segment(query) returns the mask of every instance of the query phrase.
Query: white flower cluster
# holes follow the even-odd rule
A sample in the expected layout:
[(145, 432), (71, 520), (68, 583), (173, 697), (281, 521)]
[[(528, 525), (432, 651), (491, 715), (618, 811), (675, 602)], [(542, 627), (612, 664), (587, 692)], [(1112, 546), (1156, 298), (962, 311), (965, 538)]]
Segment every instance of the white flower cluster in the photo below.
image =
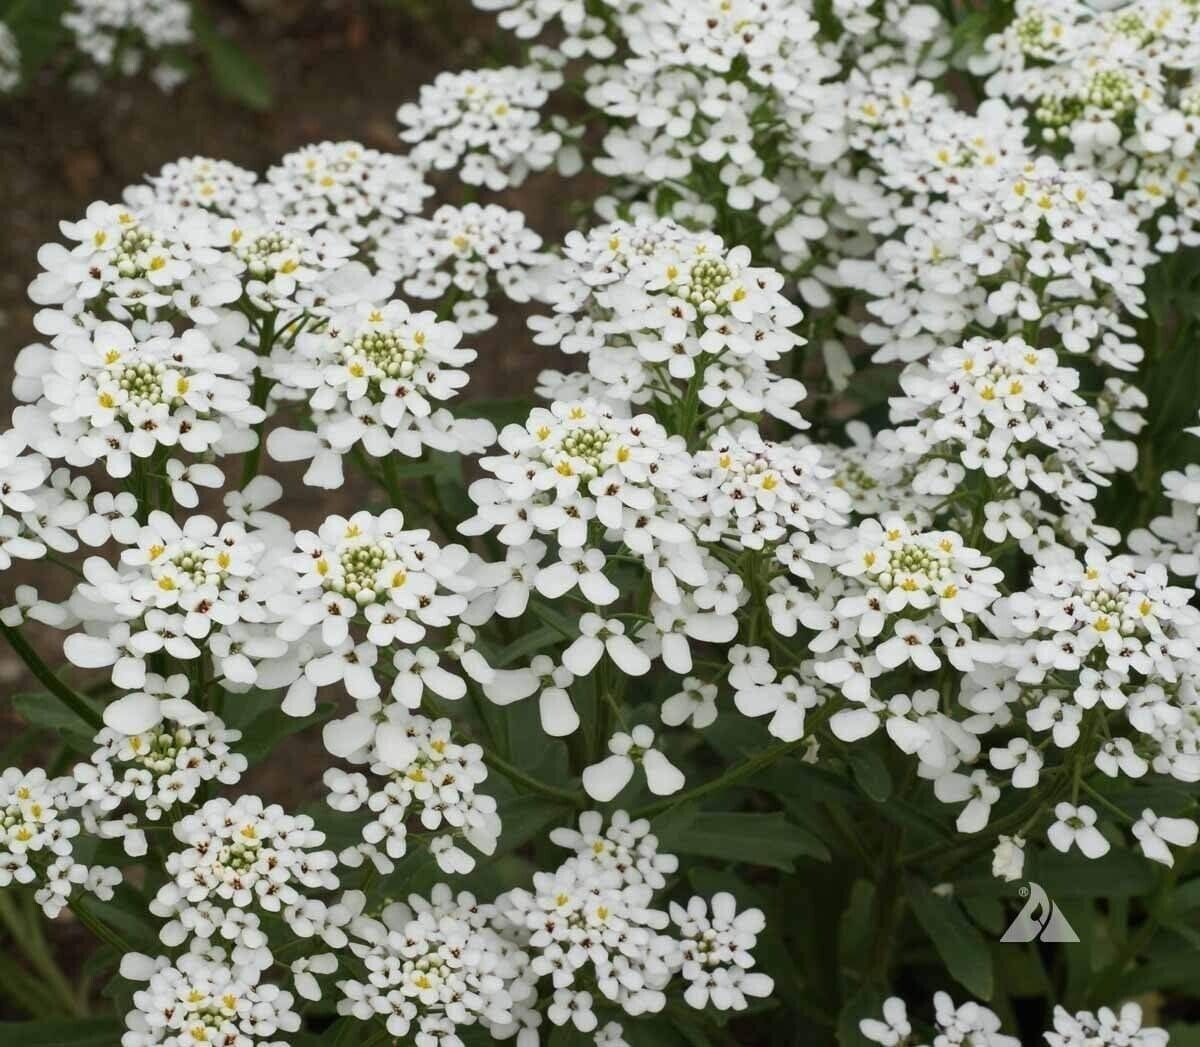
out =
[(804, 342), (793, 330), (803, 315), (782, 293), (785, 281), (777, 271), (753, 265), (746, 247), (727, 248), (716, 235), (692, 233), (671, 220), (616, 222), (566, 237), (563, 262), (549, 271), (541, 295), (554, 307), (553, 315), (532, 320), (536, 343), (586, 355), (587, 371), (613, 403), (647, 404), (682, 399), (682, 386), (698, 375), (703, 379), (689, 408), (689, 428), (712, 432), (722, 423), (766, 412), (801, 429), (805, 424), (794, 405), (806, 394), (801, 382), (774, 374), (770, 366)]
[(1004, 30), (986, 41), (984, 53), (972, 57), (972, 69), (989, 75), (987, 92), (1029, 107), (1033, 128), (1043, 141), (1067, 151), (1073, 164), (1099, 170), (1116, 183), (1144, 221), (1156, 220), (1160, 249), (1170, 251), (1180, 243), (1196, 245), (1200, 215), (1200, 187), (1194, 162), (1200, 114), (1194, 72), (1197, 62), (1200, 18), (1194, 6), (1182, 0), (1133, 0), (1108, 11), (1076, 0), (1048, 3), (1037, 0), (1018, 0), (1012, 20)]
[(86, 668), (111, 667), (112, 682), (122, 689), (148, 693), (126, 700), (108, 721), (111, 726), (135, 733), (152, 723), (160, 705), (151, 688), (170, 694), (173, 681), (148, 676), (148, 661), (161, 652), (186, 663), (210, 657), (217, 676), (241, 691), (257, 681), (257, 662), (286, 655), (289, 645), (275, 635), (279, 620), (270, 609), (268, 600), (281, 584), (277, 572), (285, 550), (278, 530), (250, 530), (234, 519), (220, 526), (208, 516), (191, 516), (181, 525), (164, 512), (154, 511), (123, 552), (118, 568), (99, 556), (85, 561), (84, 576), (68, 604), (83, 629), (68, 636), (63, 649), (71, 663)]
[(423, 300), (441, 300), (440, 315), (450, 315), (463, 332), (474, 333), (490, 329), (498, 319), (489, 311), (488, 300), (495, 292), (516, 303), (528, 302), (536, 291), (535, 272), (550, 262), (537, 233), (526, 226), (524, 214), (494, 205), (467, 204), (461, 207), (443, 205), (430, 218), (414, 217), (392, 227), (383, 241), (377, 257), (381, 271), (397, 281), (406, 295)]
[(1200, 586), (1200, 464), (1190, 464), (1181, 471), (1169, 471), (1163, 475), (1164, 493), (1170, 502), (1171, 514), (1153, 518), (1146, 529), (1133, 532), (1128, 536), (1128, 543), (1143, 565), (1161, 563), (1167, 566), (1170, 574)]
[(288, 1047), (282, 1036), (300, 1029), (301, 1017), (292, 1009), (293, 995), (259, 979), (259, 972), (235, 966), (220, 948), (204, 953), (188, 953), (175, 960), (129, 952), (122, 958), (120, 971), (123, 978), (146, 985), (133, 993), (133, 1008), (126, 1017), (127, 1032), (121, 1037), (121, 1047), (193, 1047), (204, 1044), (235, 1044), (239, 1047)]
[(146, 176), (145, 183), (129, 187), (124, 196), (126, 202), (139, 212), (153, 211), (156, 206), (164, 206), (184, 214), (197, 210), (205, 210), (226, 218), (254, 212), (259, 208), (257, 174), (224, 160), (198, 156), (183, 158), (167, 163), (155, 174)]
[[(913, 481), (916, 491), (944, 497), (960, 487), (968, 471), (980, 471), (992, 481), (1001, 481), (1015, 493), (1031, 490), (1047, 495), (1064, 508), (1093, 501), (1107, 474), (1136, 464), (1136, 448), (1106, 440), (1100, 414), (1078, 394), (1079, 372), (1060, 365), (1053, 350), (1034, 348), (1018, 337), (1002, 342), (976, 339), (935, 354), (925, 365), (912, 364), (900, 376), (904, 396), (891, 401), (891, 420), (899, 426), (895, 436), (906, 457), (919, 462)], [(999, 491), (990, 504), (998, 509), (1006, 503)], [(1021, 517), (1019, 494), (1012, 520)]]
[(861, 329), (863, 340), (878, 347), (875, 360), (911, 362), (959, 341), (971, 327), (980, 327), (1002, 338), (1023, 331), (1050, 330), (1068, 352), (1087, 354), (1106, 366), (1132, 371), (1143, 357), (1127, 318), (1143, 316), (1145, 270), (1155, 258), (1131, 208), (1114, 196), (1112, 187), (1089, 172), (1065, 170), (1047, 156), (1014, 168), (979, 168), (950, 198), (912, 207), (902, 233), (884, 242), (871, 259), (843, 261), (837, 272), (847, 285), (872, 297), (867, 307), (876, 319)]
[(74, 841), (81, 829), (79, 822), (68, 816), (74, 785), (70, 777), (50, 779), (40, 768), (25, 773), (16, 768), (7, 768), (0, 776), (0, 889), (14, 885), (35, 887), (35, 902), (49, 918), (56, 918), (76, 892), (86, 892), (108, 900), (122, 877), (119, 869), (79, 863), (74, 856)]
[(419, 212), (433, 191), (422, 179), (419, 170), (409, 158), (367, 148), (356, 142), (321, 142), (287, 154), (279, 164), (269, 169), (260, 193), (260, 206), (267, 215), (282, 217), (288, 224), (303, 229), (325, 229), (353, 243), (369, 255), (401, 217)]
[[(1193, 794), (1200, 775), (1200, 479), (1174, 410), (1189, 394), (1191, 261), (1164, 256), (1198, 241), (1200, 8), (1191, 0), (1134, 0), (1111, 12), (1081, 0), (1025, 0), (972, 64), (992, 95), (967, 114), (944, 78), (963, 41), (933, 6), (909, 0), (476, 0), (525, 40), (549, 33), (525, 65), (443, 74), (399, 110), (406, 155), (328, 141), (289, 154), (263, 176), (198, 156), (169, 165), (114, 203), (95, 203), (38, 254), (36, 343), (17, 356), (12, 430), (0, 433), (0, 566), (91, 550), (68, 599), (53, 602), (26, 585), (0, 613), (4, 637), (73, 716), (97, 724), (94, 751), (65, 778), (4, 773), (0, 882), (31, 885), (51, 916), (80, 888), (110, 898), (121, 874), (92, 860), (112, 852), (164, 867), (131, 877), (118, 901), (143, 885), (168, 957), (127, 957), (122, 973), (141, 982), (122, 1047), (273, 1047), (301, 1026), (290, 994), (264, 980), (274, 966), (311, 1002), (337, 984), (336, 1011), (427, 1047), (454, 1047), (478, 1032), (536, 1047), (543, 1024), (623, 1047), (623, 1022), (675, 1007), (743, 1012), (774, 989), (753, 956), (766, 919), (728, 892), (686, 898), (647, 818), (591, 812), (549, 835), (570, 857), (529, 881), (501, 833), (504, 797), (569, 808), (653, 798), (637, 813), (749, 814), (729, 785), (772, 788), (768, 764), (805, 760), (858, 795), (880, 750), (906, 769), (902, 799), (933, 793), (938, 858), (977, 855), (1004, 881), (1023, 876), (1027, 852), (1098, 859), (1120, 845), (1169, 866), (1200, 838)], [(319, 819), (232, 790), (281, 716), (323, 724), (327, 835)], [(458, 408), (478, 353), (461, 343), (532, 303), (531, 340), (577, 367), (540, 372), (533, 403)], [(512, 189), (555, 164), (569, 174), (587, 153), (607, 195), (552, 249), (519, 212), (472, 196)], [(171, 41), (169, 3), (75, 2), (115, 60)], [(1053, 1047), (1164, 1042), (1129, 1008), (1054, 1017)], [(992, 1010), (936, 996), (931, 1043), (1016, 1047)], [(276, 515), (283, 488), (260, 469), (301, 461), (307, 485), (345, 494), (303, 526)], [(69, 663), (107, 676), (80, 695), (32, 650), (29, 621), (63, 630)], [(885, 1047), (921, 1041), (898, 998), (860, 1030)], [(424, 851), (444, 876), (476, 876), (469, 891), (417, 888)], [(522, 710), (504, 707), (533, 698), (549, 750), (533, 762)], [(776, 741), (683, 790), (762, 729)], [(452, 170), (451, 203), (427, 201)]]
[[(172, 678), (169, 692), (167, 681), (147, 679), (147, 692), (126, 695), (105, 708), (106, 721), (120, 726), (107, 726), (95, 736), (96, 748), (87, 763), (78, 763), (72, 772), (78, 787), (71, 800), (81, 811), (89, 831), (108, 838), (119, 837), (130, 857), (143, 857), (148, 851), (145, 829), (139, 825), (141, 815), (156, 829), (179, 808), (192, 803), (205, 782), (235, 785), (247, 767), (247, 759), (230, 748), (241, 739), (241, 732), (227, 728), (218, 716), (203, 712), (181, 695), (187, 692), (188, 680), (182, 675)], [(171, 693), (175, 696), (160, 701), (153, 693)]]
[[(235, 801), (215, 798), (174, 824), (174, 835), (183, 848), (168, 855), (164, 868), (170, 878), (158, 891), (149, 906), (154, 915), (168, 920), (159, 934), (166, 945), (176, 946), (193, 936), (205, 943), (217, 933), (251, 947), (261, 940), (254, 914), (303, 912), (312, 895), (337, 888), (338, 880), (333, 870), (337, 860), (332, 851), (318, 849), (325, 839), (324, 833), (314, 828), (311, 817), (287, 815), (278, 805), (265, 806), (258, 796), (243, 795)], [(289, 921), (292, 933), (304, 937), (305, 926), (296, 918)]]
[[(462, 1028), (481, 1025), (497, 1040), (519, 1033), (521, 1042), (535, 1042), (543, 1011), (552, 1026), (571, 1025), (603, 1046), (623, 1043), (621, 1025), (612, 1021), (601, 1028), (597, 1010), (615, 1007), (632, 1017), (663, 1010), (666, 990), (678, 974), (687, 984), (683, 999), (694, 1009), (745, 1010), (749, 1000), (770, 994), (772, 979), (754, 970), (753, 951), (765, 923), (758, 909), (737, 910), (733, 896), (719, 892), (710, 903), (695, 896), (683, 907), (672, 902), (670, 915), (648, 907), (678, 863), (673, 856), (659, 853), (648, 823), (617, 811), (607, 825), (596, 811), (581, 815), (578, 827), (553, 830), (552, 841), (575, 852), (555, 873), (535, 873), (532, 890), (510, 891), (489, 904), (439, 883), (427, 898), (412, 894), (405, 903), (388, 903), (377, 916), (355, 915), (349, 923), (350, 948), (365, 970), (365, 977), (338, 981), (338, 1012), (365, 1021), (381, 1019), (392, 1036), (417, 1035), (419, 1042), (458, 1038)], [(350, 891), (341, 904), (349, 912), (362, 913), (364, 896)], [(550, 993), (542, 1000), (538, 986), (548, 977)]]
[(169, 89), (184, 79), (184, 67), (170, 61), (171, 53), (192, 42), (191, 7), (183, 0), (71, 0), (62, 16), (62, 24), (73, 36), (76, 51), (102, 71), (114, 71), (120, 75), (131, 76), (142, 70), (148, 60), (163, 54), (163, 58), (151, 73), (163, 89)]
[[(1003, 1033), (1001, 1019), (990, 1009), (971, 1001), (956, 1006), (947, 993), (939, 992), (933, 998), (933, 1025), (936, 1035), (928, 1042), (923, 1034), (915, 1032), (905, 1002), (897, 997), (888, 998), (883, 1005), (882, 1019), (865, 1019), (860, 1022), (860, 1031), (865, 1038), (884, 1047), (925, 1044), (944, 1045), (968, 1042), (979, 1047), (1019, 1047), (1021, 1040)], [(1143, 1012), (1136, 1003), (1126, 1003), (1117, 1013), (1106, 1007), (1095, 1013), (1082, 1011), (1073, 1015), (1062, 1007), (1054, 1008), (1053, 1029), (1044, 1033), (1044, 1040), (1053, 1047), (1165, 1047), (1169, 1038), (1164, 1030), (1143, 1025)]]
[(433, 889), (429, 899), (410, 894), (407, 904), (397, 902), (387, 905), (376, 919), (363, 916), (353, 921), (350, 948), (366, 970), (366, 979), (339, 981), (338, 1013), (366, 1021), (382, 1018), (390, 1035), (399, 1038), (414, 1034), (416, 1043), (460, 1042), (458, 1029), (481, 1024), (495, 1038), (510, 1034), (516, 1027), (514, 1012), (530, 995), (529, 987), (520, 977), (527, 959), (522, 952), (488, 925), (494, 917), (494, 907), (480, 904), (466, 891), (456, 895), (443, 883)]
[[(431, 629), (445, 628), (464, 612), (474, 582), (463, 574), (470, 555), (462, 546), (438, 546), (424, 529), (405, 529), (403, 512), (393, 508), (377, 516), (362, 510), (349, 518), (330, 516), (317, 532), (300, 531), (295, 537), (296, 550), (282, 557), (279, 591), (272, 604), (281, 616), (278, 637), (296, 646), (298, 664), (282, 708), (293, 716), (312, 713), (318, 688), (341, 683), (355, 701), (372, 703), (383, 693), (375, 669), (382, 653), (392, 656), (391, 697), (408, 709), (419, 708), (425, 688), (442, 698), (459, 699), (466, 693), (466, 682), (443, 666), (437, 649), (422, 645)], [(346, 744), (345, 756), (371, 741), (369, 735), (355, 745)]]
[(363, 842), (341, 852), (339, 859), (343, 865), (358, 866), (366, 856), (384, 874), (394, 871), (394, 861), (403, 858), (409, 849), (410, 826), (432, 834), (426, 842), (444, 873), (469, 873), (475, 866), (475, 859), (456, 844), (460, 838), (485, 855), (493, 854), (501, 829), (495, 799), (476, 791), (487, 775), (482, 749), (476, 744), (461, 745), (453, 741), (449, 719), (436, 720), (411, 713), (402, 705), (389, 704), (373, 718), (363, 711), (325, 726), (324, 738), (329, 751), (354, 763), (369, 765), (370, 775), (331, 768), (323, 775), (331, 808), (341, 812), (355, 812), (365, 807), (372, 816), (362, 829)]
[[(693, 898), (686, 907), (672, 905), (670, 914), (651, 908), (655, 893), (679, 864), (674, 856), (659, 853), (648, 822), (616, 812), (606, 829), (599, 813), (583, 813), (577, 829), (555, 829), (550, 839), (576, 852), (555, 871), (535, 874), (532, 890), (516, 889), (496, 900), (500, 933), (517, 936), (527, 954), (530, 979), (550, 977), (555, 990), (547, 1016), (554, 1025), (572, 1024), (583, 1033), (598, 1028), (593, 1006), (613, 1003), (630, 1016), (660, 1012), (666, 1004), (665, 990), (678, 972), (688, 984), (684, 998), (692, 1008), (746, 1009), (748, 998), (770, 995), (772, 979), (753, 970), (752, 950), (763, 927), (762, 914), (755, 909), (736, 913), (734, 899), (724, 892), (715, 896), (710, 907), (702, 898)], [(597, 999), (583, 985), (594, 984), (600, 995)], [(673, 922), (678, 931), (667, 932)]]
[(393, 301), (379, 309), (365, 304), (332, 315), (320, 330), (300, 333), (293, 344), (279, 347), (270, 365), (279, 398), (306, 399), (316, 431), (276, 427), (268, 437), (267, 452), (278, 461), (312, 460), (304, 482), (320, 487), (339, 488), (344, 482), (342, 460), (353, 449), (360, 448), (387, 469), (393, 454), (417, 459), (425, 449), (478, 454), (494, 440), (494, 427), (482, 419), (457, 419), (439, 404), (456, 396), (469, 379), (463, 368), (475, 359), (475, 350), (459, 346), (461, 328), (428, 312), (412, 312), (403, 302)]
[(397, 115), (402, 126), (401, 139), (414, 146), (409, 156), (421, 172), (454, 170), (464, 183), (496, 191), (522, 184), (529, 174), (552, 166), (563, 142), (560, 133), (542, 128), (540, 111), (550, 92), (561, 84), (561, 75), (551, 68), (526, 67), (508, 67), (439, 74), (435, 80), (421, 88), (418, 100), (401, 106)]

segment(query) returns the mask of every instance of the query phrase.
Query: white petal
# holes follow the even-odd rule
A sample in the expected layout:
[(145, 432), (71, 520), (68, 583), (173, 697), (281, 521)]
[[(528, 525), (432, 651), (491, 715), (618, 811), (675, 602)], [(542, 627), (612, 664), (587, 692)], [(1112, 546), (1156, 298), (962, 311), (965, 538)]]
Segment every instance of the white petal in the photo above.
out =
[(566, 691), (558, 688), (549, 688), (539, 696), (539, 710), (542, 726), (545, 733), (553, 737), (564, 737), (573, 733), (579, 727), (580, 719)]
[(161, 718), (160, 703), (158, 699), (144, 693), (136, 693), (127, 695), (106, 707), (103, 714), (104, 723), (112, 729), (128, 735), (140, 734), (159, 722)]
[(117, 652), (109, 640), (78, 633), (67, 637), (64, 643), (64, 653), (71, 663), (81, 668), (95, 668), (109, 666), (116, 662)]
[(585, 636), (581, 635), (563, 652), (562, 661), (564, 666), (577, 677), (586, 676), (594, 669), (604, 651), (604, 643), (595, 636)]
[(380, 725), (375, 733), (375, 744), (381, 761), (396, 770), (405, 770), (417, 756), (418, 749), (403, 726), (391, 722)]
[(622, 635), (609, 636), (606, 642), (606, 648), (613, 661), (626, 673), (631, 676), (640, 676), (646, 674), (651, 666), (651, 660), (629, 637)]
[(375, 735), (376, 725), (370, 717), (360, 713), (356, 713), (344, 719), (330, 722), (323, 728), (323, 740), (326, 748), (332, 755), (343, 758), (348, 757), (371, 742)]
[(662, 796), (670, 795), (682, 789), (685, 783), (685, 775), (666, 758), (658, 749), (650, 749), (644, 753), (642, 761), (650, 790), (657, 795)]
[(838, 712), (830, 719), (830, 727), (836, 737), (845, 742), (852, 742), (871, 735), (877, 728), (879, 724), (879, 718), (873, 713), (865, 709), (846, 709)]
[(604, 760), (585, 769), (582, 776), (583, 785), (589, 796), (601, 802), (606, 802), (612, 799), (628, 784), (634, 772), (634, 763), (628, 756), (611, 755)]

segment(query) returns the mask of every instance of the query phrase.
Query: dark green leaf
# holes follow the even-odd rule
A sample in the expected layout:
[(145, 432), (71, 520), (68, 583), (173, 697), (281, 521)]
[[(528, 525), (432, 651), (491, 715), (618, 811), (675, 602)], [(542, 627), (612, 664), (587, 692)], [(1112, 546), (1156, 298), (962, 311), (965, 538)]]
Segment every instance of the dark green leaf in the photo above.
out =
[(1044, 851), (1036, 853), (1028, 877), (1040, 884), (1053, 899), (1136, 896), (1145, 895), (1155, 888), (1156, 879), (1153, 864), (1139, 855), (1125, 850), (1114, 849), (1099, 859), (1080, 862), (1076, 854), (1061, 854), (1056, 851)]
[(270, 701), (269, 707), (256, 710), (256, 706), (248, 706), (241, 715), (230, 709), (230, 726), (236, 725), (249, 712), (248, 722), (241, 729), (243, 733), (242, 739), (233, 746), (235, 750), (245, 755), (251, 765), (263, 759), (283, 738), (311, 727), (322, 724), (333, 716), (336, 706), (330, 702), (320, 703), (314, 713), (306, 717), (290, 717), (279, 708), (277, 699), (273, 699), (258, 692), (250, 692), (245, 695), (229, 695), (226, 700), (226, 706), (246, 700)]
[(780, 813), (766, 814), (714, 813), (693, 811), (661, 817), (654, 822), (663, 851), (721, 859), (791, 871), (797, 858), (805, 856), (829, 860), (829, 850), (813, 835), (795, 825)]
[(526, 661), (528, 657), (562, 641), (562, 634), (557, 628), (550, 626), (543, 626), (531, 630), (509, 645), (503, 648), (491, 661), (495, 667), (502, 668)]
[(928, 935), (947, 968), (949, 974), (979, 999), (989, 1000), (993, 992), (993, 968), (989, 945), (977, 929), (969, 920), (956, 900), (936, 894), (925, 884), (913, 881), (909, 884), (908, 895), (915, 916)]
[(82, 897), (74, 903), (81, 911), (81, 917), (87, 920), (96, 920), (110, 931), (130, 950), (154, 954), (161, 950), (159, 943), (157, 927), (147, 914), (145, 901), (139, 893), (126, 885), (120, 885), (111, 899), (103, 900), (93, 896)]
[(871, 1043), (861, 1033), (859, 1026), (862, 1019), (880, 1019), (887, 994), (871, 987), (864, 987), (848, 999), (838, 1016), (837, 1041), (840, 1047), (868, 1047)]
[[(65, 735), (78, 744), (83, 742), (90, 752), (90, 743), (96, 732), (80, 715), (66, 705), (56, 696), (49, 692), (16, 694), (12, 700), (13, 708), (29, 726), (49, 729)], [(99, 703), (89, 702), (99, 714), (100, 708)]]
[(193, 26), (197, 40), (204, 52), (216, 86), (223, 94), (253, 109), (262, 111), (270, 108), (273, 103), (272, 94), (267, 75), (263, 68), (232, 41), (217, 31), (211, 20), (199, 11), (194, 9)]
[(0, 1044), (24, 1047), (112, 1047), (119, 1042), (125, 1025), (117, 1018), (99, 1018), (73, 1021), (0, 1022)]
[(893, 789), (891, 777), (882, 757), (877, 750), (865, 745), (855, 745), (850, 748), (847, 755), (848, 761), (856, 782), (866, 795), (878, 803), (883, 803), (891, 797)]
[(573, 813), (572, 809), (551, 799), (536, 795), (522, 795), (506, 801), (501, 805), (503, 819), (501, 835), (497, 847), (497, 854), (507, 853), (525, 844), (547, 826), (570, 823)]
[(0, 4), (0, 18), (9, 28), (18, 42), (23, 73), (26, 80), (52, 59), (65, 37), (65, 28), (62, 24), (62, 17), (67, 8), (67, 0), (13, 0), (6, 9)]

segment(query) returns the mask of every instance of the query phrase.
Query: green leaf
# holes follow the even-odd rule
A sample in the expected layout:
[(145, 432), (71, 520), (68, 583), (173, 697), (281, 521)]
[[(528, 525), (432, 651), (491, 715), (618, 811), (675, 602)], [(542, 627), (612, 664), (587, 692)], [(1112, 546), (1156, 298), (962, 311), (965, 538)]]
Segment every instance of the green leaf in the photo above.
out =
[[(27, 724), (33, 727), (49, 729), (67, 736), (77, 743), (83, 743), (85, 748), (90, 752), (92, 739), (97, 731), (55, 695), (49, 692), (16, 694), (12, 700), (13, 708)], [(89, 702), (99, 715), (100, 708), (97, 703)]]
[(781, 813), (765, 814), (713, 813), (693, 810), (679, 814), (665, 815), (655, 820), (655, 830), (664, 851), (721, 859), (791, 871), (797, 858), (805, 856), (828, 862), (830, 852), (818, 838), (792, 823)]
[(0, 7), (0, 18), (9, 28), (18, 42), (24, 79), (28, 79), (53, 58), (66, 34), (61, 18), (67, 9), (67, 0), (15, 0), (6, 8)]
[(501, 806), (502, 820), (502, 830), (495, 854), (500, 855), (516, 849), (535, 837), (544, 828), (552, 823), (556, 825), (570, 823), (573, 812), (571, 808), (546, 797), (535, 795), (523, 795), (503, 802)]
[(590, 1047), (594, 1042), (593, 1036), (579, 1032), (571, 1023), (561, 1026), (552, 1027), (547, 1038), (548, 1047)]
[(869, 1047), (870, 1043), (861, 1033), (859, 1026), (861, 1020), (867, 1018), (879, 1019), (882, 1015), (884, 1002), (888, 994), (871, 987), (863, 987), (847, 1000), (838, 1017), (837, 1030), (837, 1041), (840, 1047)]
[(966, 916), (956, 900), (935, 894), (926, 884), (913, 881), (908, 886), (909, 900), (916, 918), (928, 935), (950, 974), (976, 997), (988, 1001), (993, 994), (993, 970), (991, 952), (987, 942)]
[(23, 1047), (112, 1047), (119, 1042), (125, 1025), (117, 1018), (98, 1018), (72, 1021), (0, 1022), (0, 1044), (19, 1045)]
[(156, 926), (147, 915), (145, 899), (136, 891), (126, 885), (119, 885), (111, 899), (103, 900), (91, 895), (82, 896), (72, 904), (82, 911), (81, 916), (86, 919), (94, 919), (107, 928), (130, 950), (157, 954), (161, 949)]
[(1169, 901), (1171, 911), (1177, 916), (1191, 911), (1200, 907), (1200, 877), (1195, 877), (1177, 886)]
[(1170, 1047), (1200, 1047), (1200, 1024), (1186, 1023), (1175, 1023), (1167, 1026)]
[(1052, 899), (1107, 897), (1133, 897), (1149, 894), (1156, 885), (1155, 869), (1149, 861), (1127, 850), (1113, 849), (1101, 858), (1082, 862), (1073, 854), (1062, 854), (1056, 851), (1037, 852), (1027, 877), (1043, 886)]
[(847, 755), (848, 761), (856, 782), (868, 797), (878, 803), (884, 803), (892, 796), (893, 786), (890, 774), (882, 757), (875, 749), (862, 745), (855, 745), (850, 748)]
[(265, 70), (232, 41), (218, 32), (209, 17), (193, 8), (193, 29), (209, 65), (215, 85), (222, 93), (254, 110), (265, 111), (273, 105), (272, 91)]
[(494, 667), (503, 668), (525, 660), (529, 656), (540, 652), (560, 642), (563, 638), (561, 632), (553, 626), (541, 626), (526, 633), (518, 639), (501, 650), (491, 661)]
[(226, 701), (227, 708), (230, 702), (237, 703), (245, 699), (254, 700), (252, 696), (270, 701), (270, 706), (255, 713), (256, 705), (249, 704), (241, 710), (230, 710), (229, 726), (237, 726), (243, 733), (243, 738), (232, 747), (245, 756), (251, 765), (260, 761), (270, 753), (273, 747), (286, 737), (316, 725), (322, 724), (333, 716), (336, 706), (331, 702), (321, 702), (313, 713), (305, 717), (291, 717), (280, 710), (277, 700), (253, 691), (243, 695), (230, 695)]

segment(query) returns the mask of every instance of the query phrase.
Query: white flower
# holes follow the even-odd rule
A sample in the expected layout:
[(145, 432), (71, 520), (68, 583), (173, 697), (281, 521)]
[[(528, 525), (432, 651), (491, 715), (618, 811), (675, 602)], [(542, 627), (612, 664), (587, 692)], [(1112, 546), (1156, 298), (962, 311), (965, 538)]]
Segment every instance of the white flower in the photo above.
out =
[(1054, 811), (1056, 820), (1047, 831), (1047, 839), (1058, 850), (1065, 853), (1075, 844), (1087, 858), (1096, 859), (1109, 852), (1110, 844), (1095, 826), (1097, 816), (1094, 809), (1086, 805), (1077, 806), (1064, 801), (1057, 804)]
[(668, 697), (663, 703), (660, 710), (660, 716), (663, 722), (669, 726), (678, 726), (689, 721), (698, 729), (702, 729), (712, 724), (718, 716), (716, 703), (717, 689), (715, 684), (705, 683), (695, 677), (688, 676), (683, 680), (683, 689)]
[(955, 772), (942, 775), (936, 779), (934, 785), (935, 795), (944, 803), (967, 802), (956, 821), (956, 828), (963, 833), (972, 833), (981, 831), (987, 825), (992, 807), (1000, 797), (1000, 789), (991, 783), (985, 770), (975, 770), (969, 776)]
[(1192, 819), (1159, 816), (1147, 808), (1131, 830), (1146, 857), (1168, 866), (1174, 866), (1174, 858), (1167, 844), (1187, 848), (1195, 845), (1198, 837), (1198, 827)]
[(572, 1024), (581, 1032), (591, 1032), (597, 1027), (598, 1021), (592, 1008), (592, 995), (584, 990), (576, 992), (568, 989), (558, 989), (554, 994), (546, 1013), (550, 1021), (556, 1025)]
[(649, 657), (625, 635), (625, 625), (618, 619), (603, 619), (598, 615), (588, 611), (579, 620), (580, 635), (566, 649), (562, 655), (563, 664), (576, 678), (589, 675), (606, 652), (615, 664), (624, 672), (632, 676), (641, 676), (649, 671), (651, 664)]
[(552, 737), (567, 737), (579, 727), (580, 719), (568, 693), (576, 677), (566, 666), (556, 665), (547, 655), (538, 655), (531, 661), (530, 670), (538, 677), (538, 696), (539, 716), (543, 730)]
[(683, 957), (682, 975), (689, 984), (685, 994), (686, 1003), (700, 1010), (710, 1003), (719, 1010), (740, 1010), (748, 1006), (746, 997), (766, 997), (773, 991), (774, 983), (770, 977), (752, 970), (754, 960), (751, 953), (766, 922), (759, 909), (736, 910), (736, 899), (728, 892), (718, 892), (707, 905), (703, 898), (693, 897), (685, 908), (672, 902), (670, 909), (672, 919), (680, 928)]
[(637, 763), (643, 767), (650, 790), (657, 795), (670, 795), (680, 790), (685, 784), (685, 777), (667, 758), (662, 752), (654, 748), (654, 733), (646, 725), (637, 725), (630, 734), (618, 731), (609, 741), (610, 756), (599, 763), (590, 766), (583, 771), (583, 785), (589, 796), (602, 802), (610, 801), (632, 780)]
[(871, 1019), (862, 1019), (859, 1024), (860, 1031), (865, 1038), (884, 1047), (897, 1047), (906, 1042), (912, 1030), (908, 1018), (904, 1001), (896, 997), (890, 997), (883, 1003), (883, 1020)]
[(1019, 835), (1010, 836), (1001, 834), (993, 852), (992, 875), (1009, 882), (1023, 878), (1025, 855), (1025, 839)]

